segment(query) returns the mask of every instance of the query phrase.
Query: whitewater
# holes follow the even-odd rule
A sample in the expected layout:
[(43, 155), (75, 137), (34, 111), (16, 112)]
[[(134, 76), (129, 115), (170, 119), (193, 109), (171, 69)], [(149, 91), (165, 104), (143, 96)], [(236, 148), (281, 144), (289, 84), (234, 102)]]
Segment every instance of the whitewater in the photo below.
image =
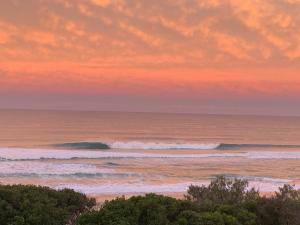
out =
[(124, 159), (136, 159), (159, 158), (169, 159), (184, 158), (214, 158), (216, 157), (220, 158), (233, 157), (255, 159), (300, 159), (300, 152), (293, 152), (263, 151), (265, 152), (258, 151), (240, 152), (232, 153), (222, 152), (190, 154), (178, 154), (174, 153), (170, 154), (152, 153), (122, 152), (109, 152), (101, 151), (79, 150), (78, 149), (72, 150), (44, 149), (5, 148), (0, 148), (0, 161), (13, 160), (35, 160), (58, 159)]
[(248, 180), (250, 186), (266, 192), (275, 191), (284, 184), (291, 184), (298, 188), (300, 184), (300, 138), (300, 119), (287, 117), (226, 116), (178, 114), (90, 112), (71, 112), (0, 110), (0, 184), (30, 184), (41, 185), (59, 189), (68, 187), (89, 194), (106, 198), (122, 195), (152, 192), (173, 194), (171, 193), (183, 194), (190, 184), (206, 185), (218, 175), (224, 175), (232, 179), (240, 178)]

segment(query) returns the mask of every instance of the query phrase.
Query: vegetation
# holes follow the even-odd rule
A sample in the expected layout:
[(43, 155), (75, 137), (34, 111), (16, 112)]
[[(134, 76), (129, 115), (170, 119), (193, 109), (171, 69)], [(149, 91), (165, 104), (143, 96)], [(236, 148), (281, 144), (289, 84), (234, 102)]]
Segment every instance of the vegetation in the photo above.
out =
[(77, 221), (77, 225), (300, 225), (300, 191), (294, 190), (292, 186), (286, 185), (277, 192), (274, 196), (269, 198), (260, 196), (258, 191), (252, 189), (248, 190), (248, 182), (241, 180), (231, 180), (221, 176), (216, 179), (208, 186), (190, 186), (187, 193), (185, 201), (159, 195), (149, 194), (143, 197), (132, 197), (127, 200), (124, 198), (118, 198), (112, 201), (107, 201), (99, 211), (92, 211), (82, 214)]
[(60, 225), (64, 224), (91, 225), (300, 225), (300, 191), (295, 190), (292, 186), (286, 185), (283, 187), (271, 197), (261, 197), (258, 191), (248, 188), (248, 182), (240, 179), (232, 180), (221, 176), (216, 179), (208, 186), (190, 186), (184, 200), (153, 194), (148, 194), (144, 196), (137, 196), (126, 199), (123, 197), (110, 201), (106, 201), (98, 211), (91, 208), (95, 205), (95, 200), (87, 198), (82, 194), (69, 190), (56, 191), (48, 188), (42, 187), (15, 185), (13, 186), (0, 186), (0, 225)]
[(0, 224), (3, 225), (64, 225), (75, 220), (76, 216), (95, 205), (95, 200), (87, 198), (85, 195), (66, 189), (60, 191), (56, 191), (49, 188), (32, 186), (16, 185), (8, 186), (4, 185), (0, 185)]

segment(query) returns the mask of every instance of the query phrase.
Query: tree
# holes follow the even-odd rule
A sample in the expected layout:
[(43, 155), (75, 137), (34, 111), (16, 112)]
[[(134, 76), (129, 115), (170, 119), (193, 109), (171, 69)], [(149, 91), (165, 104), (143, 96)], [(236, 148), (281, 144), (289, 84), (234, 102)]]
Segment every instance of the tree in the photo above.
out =
[(200, 208), (202, 207), (206, 209), (208, 208), (212, 210), (219, 205), (223, 204), (236, 205), (242, 204), (248, 201), (255, 200), (259, 198), (259, 192), (252, 188), (252, 189), (248, 190), (248, 183), (246, 180), (234, 179), (234, 180), (226, 178), (225, 176), (219, 176), (214, 180), (207, 186), (201, 185), (203, 186), (197, 186), (191, 185), (187, 192), (186, 198), (197, 204)]
[(65, 225), (73, 215), (81, 213), (95, 205), (95, 200), (88, 198), (83, 194), (75, 192), (76, 191), (66, 189), (58, 191), (45, 187), (28, 186), (20, 185), (11, 185), (13, 186), (0, 185), (0, 225)]

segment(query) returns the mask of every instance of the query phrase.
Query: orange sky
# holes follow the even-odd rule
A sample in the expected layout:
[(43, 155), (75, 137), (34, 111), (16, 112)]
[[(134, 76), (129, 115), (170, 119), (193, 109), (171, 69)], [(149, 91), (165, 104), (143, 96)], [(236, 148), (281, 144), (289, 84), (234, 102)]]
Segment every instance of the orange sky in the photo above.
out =
[(0, 108), (45, 108), (68, 109), (188, 112), (288, 114), (300, 115), (300, 0), (138, 0), (6, 0), (0, 2)]

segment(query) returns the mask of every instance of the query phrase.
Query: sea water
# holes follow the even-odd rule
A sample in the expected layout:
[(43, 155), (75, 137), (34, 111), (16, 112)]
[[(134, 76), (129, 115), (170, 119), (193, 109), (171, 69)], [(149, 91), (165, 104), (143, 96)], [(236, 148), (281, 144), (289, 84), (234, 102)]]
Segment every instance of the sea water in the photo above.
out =
[(224, 175), (230, 178), (241, 178), (249, 181), (249, 186), (257, 188), (264, 192), (276, 191), (282, 185), (288, 183), (300, 187), (300, 117), (291, 117), (219, 115), (145, 113), (88, 112), (62, 111), (7, 110), (0, 110), (0, 183), (11, 184), (17, 183), (43, 185), (59, 189), (67, 187), (89, 194), (98, 195), (113, 195), (132, 194), (149, 192), (162, 193), (184, 193), (190, 184), (201, 185), (206, 185), (218, 175)]

